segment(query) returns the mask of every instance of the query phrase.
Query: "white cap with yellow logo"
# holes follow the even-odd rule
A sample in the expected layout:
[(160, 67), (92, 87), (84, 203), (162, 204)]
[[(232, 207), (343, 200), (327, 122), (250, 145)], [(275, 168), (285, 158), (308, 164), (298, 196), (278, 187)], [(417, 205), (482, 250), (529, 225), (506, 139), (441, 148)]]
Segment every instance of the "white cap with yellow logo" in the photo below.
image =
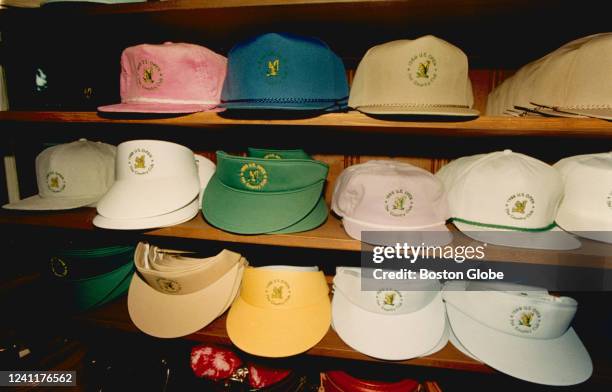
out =
[[(343, 218), (343, 226), (349, 236), (362, 241), (380, 244), (393, 245), (404, 242), (413, 244), (444, 245), (452, 241), (452, 236), (444, 224), (450, 216), (444, 188), (441, 181), (428, 171), (406, 163), (387, 160), (376, 160), (351, 166), (343, 171), (336, 181), (332, 199), (332, 210)], [(379, 235), (363, 235), (363, 231), (383, 232)]]
[(56, 145), (43, 150), (37, 157), (35, 162), (38, 194), (16, 202), (4, 205), (3, 208), (21, 210), (62, 210), (88, 206), (94, 206), (113, 184), (115, 177), (115, 171), (114, 164), (117, 147), (104, 143), (87, 141), (83, 139), (69, 143)]
[(468, 74), (468, 58), (460, 49), (445, 41), (431, 35), (412, 40), (397, 40), (376, 46), (368, 50), (357, 68), (350, 93), (349, 106), (364, 113), (382, 115), (425, 115), (448, 116), (478, 116), (479, 112), (471, 108), (473, 104), (472, 86)]
[(474, 356), (497, 370), (523, 380), (541, 384), (562, 386), (578, 384), (588, 379), (593, 369), (590, 356), (574, 330), (570, 325), (577, 309), (577, 302), (572, 298), (551, 296), (545, 289), (523, 290), (522, 286), (505, 283), (493, 283), (454, 281), (445, 284), (443, 294), (452, 330), (461, 344)]
[(436, 175), (445, 184), (452, 220), (456, 227), (471, 238), (487, 243), (523, 248), (568, 250), (581, 247), (579, 240), (559, 228), (555, 223), (558, 208), (563, 196), (563, 184), (559, 173), (551, 166), (534, 158), (507, 150), (485, 154), (480, 154), (457, 159), (444, 166)]
[[(388, 360), (405, 360), (433, 352), (435, 348), (446, 345), (446, 340), (441, 341), (444, 336), (446, 323), (445, 310), (440, 290), (443, 286), (436, 280), (418, 280), (402, 282), (402, 291), (388, 288), (388, 284), (372, 279), (360, 268), (338, 267), (334, 279), (334, 296), (332, 302), (332, 316), (334, 328), (344, 342), (356, 350), (373, 357)], [(380, 289), (373, 291), (362, 291), (362, 279), (370, 279)]]
[(331, 320), (331, 308), (329, 296), (329, 288), (323, 272), (316, 267), (269, 266), (256, 268), (246, 267), (240, 294), (233, 303), (227, 318), (227, 331), (232, 343), (245, 352), (255, 355), (267, 357), (285, 357), (299, 354), (311, 348), (319, 342), (328, 331)]
[(195, 332), (207, 325), (227, 310), (238, 292), (244, 269), (248, 262), (239, 254), (226, 250), (213, 257), (205, 258), (194, 258), (187, 252), (161, 249), (142, 242), (136, 248), (134, 260), (138, 273), (133, 276), (128, 295), (128, 308), (131, 319), (138, 328), (150, 335), (163, 338), (170, 338), (184, 336)]

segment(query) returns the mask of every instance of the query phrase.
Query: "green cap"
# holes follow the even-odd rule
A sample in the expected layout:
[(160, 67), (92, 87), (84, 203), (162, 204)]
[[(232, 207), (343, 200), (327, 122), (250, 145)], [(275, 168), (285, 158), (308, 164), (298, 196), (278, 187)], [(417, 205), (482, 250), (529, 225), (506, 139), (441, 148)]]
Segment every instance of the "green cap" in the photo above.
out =
[[(248, 152), (261, 157), (249, 157), (233, 156), (221, 151), (217, 151), (217, 167), (216, 172), (207, 185), (203, 199), (203, 214), (212, 225), (227, 231), (243, 234), (255, 234), (277, 232), (292, 232), (309, 230), (323, 223), (327, 216), (327, 208), (321, 196), (329, 168), (327, 164), (313, 160), (301, 150), (272, 150), (250, 149)], [(270, 154), (277, 154), (274, 158), (262, 158)]]
[(248, 156), (253, 158), (276, 159), (305, 159), (312, 160), (312, 158), (304, 151), (300, 149), (287, 150), (269, 149), (263, 149), (248, 147)]

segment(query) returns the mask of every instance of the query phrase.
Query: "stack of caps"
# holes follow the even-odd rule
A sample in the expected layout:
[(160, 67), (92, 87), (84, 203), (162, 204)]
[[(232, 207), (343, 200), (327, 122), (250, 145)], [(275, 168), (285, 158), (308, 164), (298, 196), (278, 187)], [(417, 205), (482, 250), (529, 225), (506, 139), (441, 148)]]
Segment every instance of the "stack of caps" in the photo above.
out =
[(593, 117), (607, 119), (612, 119), (612, 80), (608, 77), (612, 64), (612, 33), (602, 33), (578, 39), (521, 68), (518, 72), (489, 94), (487, 109), (487, 115), (509, 115), (540, 114), (567, 117)]
[(310, 111), (337, 111), (345, 108), (349, 90), (344, 66), (341, 59), (323, 42), (318, 39), (287, 34), (268, 33), (250, 39), (234, 46), (228, 55), (228, 72), (221, 97), (224, 107), (228, 109)]
[(324, 223), (327, 218), (327, 208), (322, 193), (328, 171), (328, 164), (314, 160), (301, 150), (273, 150), (249, 149), (249, 157), (233, 156), (221, 151), (217, 151), (217, 170), (205, 189), (202, 208), (204, 216), (211, 224), (226, 231), (243, 234), (280, 233), (290, 233), (310, 230)]
[(612, 152), (605, 153), (581, 155), (566, 158), (559, 161), (554, 166), (560, 173), (565, 185), (565, 195), (560, 206), (556, 219), (560, 227), (579, 236), (605, 242), (612, 243)]
[(560, 175), (553, 167), (534, 158), (507, 150), (502, 151), (459, 158), (444, 166), (436, 175), (445, 184), (452, 220), (456, 227), (470, 237), (486, 243), (524, 248), (569, 250), (580, 247), (580, 241), (560, 229), (555, 223), (558, 208), (563, 196), (563, 183)]
[(577, 310), (577, 303), (573, 298), (551, 296), (545, 289), (528, 287), (507, 283), (492, 283), (456, 281), (446, 283), (443, 291), (448, 317), (453, 334), (451, 341), (462, 351), (496, 369), (517, 378), (535, 383), (560, 386), (577, 384), (589, 379), (593, 369), (590, 356), (574, 330), (570, 325)]
[(188, 257), (190, 252), (167, 250), (139, 242), (135, 253), (134, 262), (138, 273), (133, 274), (128, 296), (128, 308), (130, 316), (135, 325), (144, 332), (155, 337), (170, 338), (183, 336), (193, 333), (206, 326), (226, 311), (234, 299), (240, 287), (243, 272), (248, 263), (240, 254), (226, 250), (213, 257), (203, 258)]
[(56, 292), (56, 301), (69, 309), (84, 310), (99, 306), (113, 300), (127, 291), (133, 270), (134, 246), (114, 246), (90, 248), (83, 248), (72, 245), (68, 248), (56, 250), (49, 259), (49, 270), (52, 277), (51, 286)]
[(199, 210), (199, 193), (215, 169), (214, 164), (203, 157), (194, 158), (194, 153), (186, 147), (170, 142), (151, 140), (135, 140), (122, 143), (118, 146), (116, 165), (117, 180), (108, 192), (99, 202), (97, 208), (98, 215), (93, 220), (94, 225), (104, 228), (117, 229), (143, 229), (170, 226), (187, 221), (196, 216)]
[(117, 147), (99, 142), (91, 142), (83, 139), (74, 142), (52, 146), (41, 152), (36, 158), (35, 164), (38, 194), (16, 202), (4, 205), (3, 208), (21, 210), (62, 210), (88, 206), (94, 206), (109, 189), (115, 180), (115, 171), (114, 164)]
[[(344, 228), (351, 237), (362, 241), (393, 246), (397, 243), (403, 243), (435, 245), (445, 245), (452, 241), (452, 236), (445, 225), (446, 220), (450, 217), (443, 183), (430, 172), (406, 163), (391, 161), (370, 161), (366, 163), (351, 166), (343, 171), (336, 182), (332, 200), (332, 210), (341, 217)], [(374, 234), (363, 235), (364, 231), (381, 231), (380, 235)]]
[(243, 351), (255, 355), (267, 357), (283, 357), (295, 355), (306, 351), (318, 343), (328, 331), (331, 319), (329, 288), (324, 275), (317, 267), (270, 266), (258, 268), (246, 267), (240, 293), (232, 305), (227, 318), (227, 332), (233, 344)]
[(373, 47), (365, 54), (356, 71), (350, 93), (349, 106), (364, 113), (375, 115), (477, 116), (479, 111), (472, 109), (473, 101), (472, 85), (468, 76), (468, 57), (458, 48), (449, 43), (431, 35), (427, 35), (414, 40), (397, 40)]
[(103, 112), (162, 113), (191, 113), (216, 109), (220, 101), (221, 88), (226, 75), (227, 65), (226, 58), (204, 47), (192, 44), (167, 42), (161, 45), (142, 44), (125, 49), (121, 57), (120, 104), (102, 106), (97, 109)]
[[(356, 350), (372, 357), (388, 360), (404, 360), (416, 357), (429, 355), (438, 351), (446, 345), (448, 340), (448, 331), (446, 325), (445, 309), (441, 292), (442, 285), (436, 280), (413, 280), (402, 282), (402, 291), (385, 288), (385, 282), (372, 278), (372, 272), (358, 268), (338, 267), (334, 279), (334, 294), (332, 302), (332, 319), (333, 327), (344, 342)], [(362, 290), (362, 280), (370, 280), (363, 287), (372, 288), (371, 292)]]

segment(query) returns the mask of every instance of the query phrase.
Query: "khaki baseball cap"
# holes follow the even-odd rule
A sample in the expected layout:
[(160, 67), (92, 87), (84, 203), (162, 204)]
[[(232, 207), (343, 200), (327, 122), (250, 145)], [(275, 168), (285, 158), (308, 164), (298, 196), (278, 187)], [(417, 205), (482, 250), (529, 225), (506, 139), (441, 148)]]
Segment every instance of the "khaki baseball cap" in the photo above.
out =
[(367, 114), (386, 115), (423, 115), (446, 116), (478, 116), (479, 112), (471, 108), (473, 104), (473, 95), (471, 83), (468, 74), (468, 58), (460, 49), (445, 41), (431, 35), (427, 35), (414, 40), (397, 40), (376, 46), (368, 50), (356, 70), (349, 98), (349, 106)]
[(137, 270), (132, 279), (128, 295), (128, 308), (131, 319), (138, 328), (150, 335), (163, 338), (170, 338), (184, 336), (195, 332), (207, 325), (227, 310), (239, 290), (243, 269), (249, 263), (240, 254), (226, 250), (213, 257), (205, 258), (189, 257), (189, 253), (163, 249), (141, 242), (136, 249), (134, 261)]
[(314, 267), (269, 266), (256, 268), (250, 267), (245, 268), (241, 292), (232, 305), (227, 318), (227, 331), (232, 343), (245, 352), (255, 355), (267, 357), (283, 357), (295, 355), (308, 350), (318, 343), (328, 331), (331, 320), (331, 309), (328, 286), (323, 272)]
[(69, 143), (56, 145), (43, 150), (36, 158), (35, 164), (38, 194), (19, 201), (4, 205), (2, 208), (20, 210), (62, 210), (95, 205), (112, 186), (115, 179), (115, 171), (114, 164), (117, 147), (104, 143), (87, 141), (83, 139)]

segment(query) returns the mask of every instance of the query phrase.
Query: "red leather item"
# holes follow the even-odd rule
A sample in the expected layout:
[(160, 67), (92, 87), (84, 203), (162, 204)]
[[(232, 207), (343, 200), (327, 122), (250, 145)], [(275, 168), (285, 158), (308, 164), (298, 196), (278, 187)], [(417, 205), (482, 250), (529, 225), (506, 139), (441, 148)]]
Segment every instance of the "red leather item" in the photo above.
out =
[(249, 385), (253, 388), (261, 388), (270, 386), (275, 384), (279, 382), (288, 376), (291, 372), (290, 370), (274, 369), (262, 366), (249, 363), (248, 366), (248, 371)]
[(191, 351), (191, 367), (194, 373), (198, 377), (205, 378), (211, 380), (216, 381), (228, 378), (242, 365), (242, 361), (236, 354), (229, 350), (211, 346), (202, 345), (193, 347)]
[(393, 383), (361, 380), (353, 377), (342, 371), (329, 371), (322, 374), (322, 390), (325, 392), (413, 392), (417, 391), (419, 387), (419, 383), (415, 380), (407, 379)]

